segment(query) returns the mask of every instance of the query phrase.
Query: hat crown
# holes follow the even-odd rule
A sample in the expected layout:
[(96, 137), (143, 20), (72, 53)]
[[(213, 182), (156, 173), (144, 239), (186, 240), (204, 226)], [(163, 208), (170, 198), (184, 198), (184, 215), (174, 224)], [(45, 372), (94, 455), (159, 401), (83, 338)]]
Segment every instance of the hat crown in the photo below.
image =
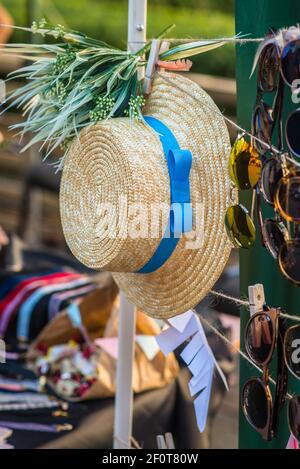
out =
[[(168, 208), (170, 204), (170, 192), (168, 170), (159, 138), (145, 123), (133, 121), (129, 122), (128, 118), (114, 118), (116, 119), (94, 125), (81, 133), (79, 139), (75, 141), (71, 149), (73, 157), (77, 159), (84, 149), (86, 154), (98, 153), (80, 172), (73, 168), (73, 181), (80, 188), (81, 204), (77, 204), (76, 221), (72, 204), (64, 212), (64, 230), (67, 241), (72, 234), (69, 229), (75, 225), (83, 231), (80, 235), (83, 251), (96, 249), (97, 255), (97, 268), (118, 272), (134, 272), (140, 269), (154, 253), (167, 223)], [(93, 246), (90, 245), (89, 230), (94, 232)], [(93, 266), (93, 260), (82, 258), (83, 263)], [(64, 170), (70, 174), (67, 160)], [(67, 184), (62, 184), (62, 190), (67, 190)], [(68, 211), (72, 220), (68, 221)], [(85, 239), (89, 245), (85, 245)]]

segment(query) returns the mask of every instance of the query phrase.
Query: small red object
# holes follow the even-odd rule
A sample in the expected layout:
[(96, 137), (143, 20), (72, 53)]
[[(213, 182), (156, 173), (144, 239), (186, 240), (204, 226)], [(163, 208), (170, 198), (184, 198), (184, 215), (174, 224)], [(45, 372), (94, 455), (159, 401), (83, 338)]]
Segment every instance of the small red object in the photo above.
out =
[(44, 343), (40, 342), (42, 343), (40, 343), (36, 346), (36, 350), (44, 355), (46, 355), (48, 350), (48, 346)]
[(192, 65), (192, 61), (183, 59), (182, 60), (170, 61), (159, 61), (157, 62), (157, 66), (166, 70), (181, 71), (188, 71), (191, 69)]

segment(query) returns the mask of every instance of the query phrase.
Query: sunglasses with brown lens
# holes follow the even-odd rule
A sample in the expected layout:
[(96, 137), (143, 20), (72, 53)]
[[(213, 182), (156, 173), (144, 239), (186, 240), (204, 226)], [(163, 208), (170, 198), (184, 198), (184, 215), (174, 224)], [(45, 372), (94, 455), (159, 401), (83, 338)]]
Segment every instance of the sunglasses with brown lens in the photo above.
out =
[[(280, 411), (285, 403), (287, 395), (287, 384), (288, 380), (287, 369), (296, 378), (300, 380), (300, 324), (286, 328), (286, 322), (281, 316), (282, 310), (273, 308), (254, 314), (248, 323), (245, 332), (245, 344), (247, 353), (254, 363), (263, 370), (263, 379), (253, 378), (247, 381), (243, 389), (242, 398), (243, 411), (250, 425), (256, 429), (266, 441), (276, 436)], [(300, 442), (300, 396), (289, 397), (288, 406), (288, 422), (291, 433)], [(269, 384), (269, 366), (277, 344), (277, 379), (274, 406)]]
[[(284, 327), (284, 323), (277, 309), (271, 309), (254, 314), (246, 326), (245, 335), (245, 344), (247, 353), (253, 362), (262, 369), (263, 374), (262, 379), (258, 378), (253, 378), (247, 381), (242, 392), (242, 407), (246, 418), (250, 425), (266, 440), (270, 440), (277, 434), (278, 421), (279, 415), (285, 401), (287, 389), (287, 370), (284, 361), (283, 347)], [(274, 352), (277, 345), (277, 381), (274, 404), (269, 384), (269, 368)]]
[(299, 235), (300, 229), (300, 172), (294, 165), (286, 163), (286, 156), (284, 153), (279, 156), (274, 156), (266, 160), (263, 165), (261, 178), (259, 184), (259, 188), (260, 192), (267, 203), (275, 208), (275, 219), (267, 219), (261, 223), (261, 231), (263, 238), (263, 244), (277, 261), (282, 274), (289, 280), (296, 285), (300, 285), (300, 239)]

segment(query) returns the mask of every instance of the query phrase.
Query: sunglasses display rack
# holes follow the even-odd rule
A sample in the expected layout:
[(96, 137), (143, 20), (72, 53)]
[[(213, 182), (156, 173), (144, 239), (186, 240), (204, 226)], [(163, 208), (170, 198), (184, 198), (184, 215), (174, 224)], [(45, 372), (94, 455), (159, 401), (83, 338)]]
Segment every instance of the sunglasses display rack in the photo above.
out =
[[(254, 213), (256, 207), (258, 224), (262, 244), (277, 262), (281, 272), (287, 279), (296, 285), (300, 286), (300, 237), (299, 233), (300, 215), (300, 169), (298, 164), (300, 156), (300, 109), (293, 110), (284, 121), (283, 117), (284, 105), (284, 95), (288, 91), (292, 99), (297, 92), (300, 76), (299, 64), (300, 60), (300, 27), (291, 27), (277, 31), (271, 29), (258, 49), (254, 61), (253, 70), (258, 67), (257, 86), (257, 94), (252, 117), (252, 128), (250, 134), (239, 135), (232, 149), (229, 162), (229, 171), (232, 182), (239, 191), (253, 190), (253, 195), (251, 213), (241, 204), (228, 207), (225, 222), (228, 235), (236, 247), (248, 249), (253, 246), (257, 237), (254, 221)], [(274, 217), (263, 218), (262, 202), (273, 208)], [(274, 95), (273, 105), (266, 104), (265, 96)], [(274, 137), (278, 140), (274, 146)]]
[[(241, 403), (243, 412), (247, 422), (263, 439), (269, 442), (277, 438), (279, 423), (285, 404), (287, 404), (287, 421), (291, 436), (287, 445), (292, 449), (298, 449), (300, 438), (300, 395), (292, 395), (288, 393), (288, 375), (292, 376), (296, 379), (300, 380), (300, 328), (300, 317), (287, 314), (280, 308), (270, 307), (266, 305), (264, 288), (262, 284), (248, 286), (249, 301), (231, 297), (220, 292), (211, 291), (214, 296), (225, 298), (250, 310), (250, 317), (246, 324), (244, 334), (244, 350), (240, 350), (204, 318), (200, 316), (202, 322), (227, 344), (231, 346), (248, 364), (252, 365), (253, 370), (259, 371), (261, 376), (248, 376), (246, 382), (242, 383)], [(275, 380), (270, 376), (269, 367), (276, 354), (277, 356), (277, 375)], [(293, 325), (287, 325), (287, 321), (293, 321)]]
[[(258, 183), (254, 183), (247, 190), (240, 189), (240, 204), (248, 209), (248, 214), (252, 221), (256, 220), (255, 233), (257, 241), (249, 248), (240, 249), (240, 296), (246, 295), (248, 286), (256, 282), (263, 283), (268, 303), (273, 306), (280, 306), (292, 315), (300, 316), (299, 309), (300, 290), (297, 283), (286, 277), (279, 263), (281, 257), (283, 270), (297, 281), (296, 257), (292, 256), (293, 249), (296, 254), (298, 247), (297, 234), (297, 212), (292, 213), (296, 221), (286, 220), (283, 215), (293, 209), (289, 199), (280, 199), (285, 195), (294, 191), (297, 180), (290, 178), (283, 179), (280, 191), (278, 181), (285, 176), (279, 172), (290, 164), (296, 178), (299, 170), (300, 159), (289, 147), (286, 138), (288, 116), (300, 107), (293, 100), (292, 88), (284, 81), (280, 70), (269, 67), (267, 75), (260, 59), (263, 49), (260, 44), (246, 44), (243, 48), (237, 47), (237, 111), (241, 137), (244, 129), (248, 131), (243, 136), (245, 140), (252, 148), (253, 153), (251, 171), (242, 173), (258, 177)], [(270, 25), (276, 33), (280, 29), (299, 23), (300, 3), (292, 0), (287, 0), (284, 10), (280, 1), (264, 2), (257, 0), (250, 0), (246, 2), (236, 1), (236, 31), (247, 31), (255, 38), (263, 38), (270, 33)], [(296, 396), (300, 394), (300, 381), (288, 371), (288, 393), (284, 408), (280, 413), (280, 421), (275, 436), (270, 442), (261, 438), (261, 434), (250, 425), (242, 411), (240, 415), (239, 430), (239, 447), (250, 449), (282, 449), (286, 447), (289, 435), (287, 412), (289, 395)], [(278, 88), (273, 91), (260, 92), (260, 65), (265, 77), (275, 76), (276, 80), (268, 83), (276, 88), (282, 78), (284, 98), (281, 116), (278, 101)], [(247, 381), (257, 374), (245, 358), (240, 359), (240, 371), (241, 393)], [(272, 115), (269, 111), (274, 109), (277, 97), (277, 118), (272, 135), (271, 146), (266, 138)], [(241, 318), (241, 328), (242, 346), (249, 318), (244, 309)], [(271, 365), (271, 375), (277, 382), (276, 356), (278, 352), (275, 348)], [(269, 236), (271, 242), (268, 246), (262, 245), (263, 237), (269, 234), (274, 232), (275, 236)], [(273, 402), (275, 406), (276, 397), (275, 393), (276, 387), (269, 376)], [(265, 225), (265, 233), (261, 233), (258, 207), (262, 214), (262, 220)], [(278, 132), (281, 119), (283, 149), (281, 149)], [(298, 35), (289, 41), (290, 46), (299, 44)], [(299, 325), (297, 318), (288, 322), (289, 326)], [(257, 73), (249, 79), (254, 65)], [(257, 116), (268, 117), (263, 121), (256, 120)], [(251, 196), (254, 191), (255, 204), (251, 204)], [(262, 148), (265, 149), (265, 158), (261, 158)], [(265, 370), (270, 376), (270, 369), (267, 365)], [(258, 141), (253, 138), (258, 130)], [(245, 356), (250, 359), (244, 346)], [(260, 426), (266, 423), (262, 419)], [(299, 130), (294, 135), (299, 137)], [(278, 58), (281, 62), (282, 53)], [(254, 166), (258, 162), (260, 167)], [(288, 259), (293, 262), (286, 263)], [(261, 144), (267, 141), (266, 145)]]
[[(264, 289), (262, 285), (249, 286), (250, 318), (246, 326), (244, 334), (244, 344), (246, 352), (252, 363), (262, 370), (262, 378), (250, 378), (243, 386), (241, 400), (243, 412), (248, 422), (265, 440), (269, 441), (277, 436), (280, 414), (286, 402), (288, 403), (287, 418), (290, 431), (293, 438), (299, 442), (300, 436), (300, 396), (292, 396), (288, 394), (288, 373), (300, 381), (300, 364), (296, 357), (300, 342), (300, 323), (288, 327), (285, 313), (279, 308), (266, 307)], [(275, 398), (273, 399), (270, 387), (270, 377), (269, 368), (276, 351), (277, 355), (277, 372), (275, 392)]]

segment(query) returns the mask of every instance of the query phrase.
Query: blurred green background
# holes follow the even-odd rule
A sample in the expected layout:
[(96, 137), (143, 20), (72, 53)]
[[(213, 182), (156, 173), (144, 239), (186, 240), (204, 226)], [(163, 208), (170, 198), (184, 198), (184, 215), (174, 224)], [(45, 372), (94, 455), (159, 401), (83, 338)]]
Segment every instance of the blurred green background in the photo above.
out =
[[(148, 0), (148, 37), (154, 37), (168, 25), (175, 23), (177, 27), (171, 32), (172, 37), (185, 38), (189, 37), (196, 38), (212, 38), (234, 35), (234, 0)], [(41, 17), (46, 17), (51, 23), (64, 23), (70, 28), (82, 31), (89, 35), (105, 41), (113, 45), (125, 48), (127, 33), (127, 0), (38, 0), (41, 11)], [(194, 58), (193, 72), (233, 77), (235, 73), (235, 59), (234, 46), (229, 45), (213, 52)], [(26, 10), (27, 0), (4, 0), (0, 3), (5, 5), (12, 15), (16, 25), (23, 26), (28, 25), (28, 19)], [(10, 41), (24, 41), (26, 36), (20, 31), (16, 31)]]

